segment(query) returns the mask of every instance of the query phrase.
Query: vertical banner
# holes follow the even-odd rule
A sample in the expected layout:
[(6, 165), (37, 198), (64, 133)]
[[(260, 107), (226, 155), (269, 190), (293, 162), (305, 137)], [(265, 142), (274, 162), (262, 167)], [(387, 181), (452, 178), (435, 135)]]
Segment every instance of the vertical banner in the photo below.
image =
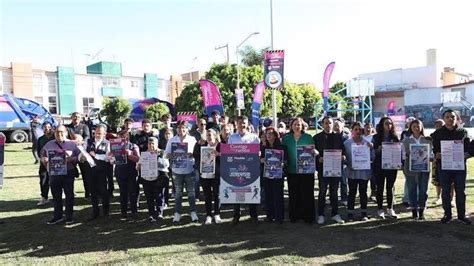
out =
[(195, 124), (196, 126), (197, 120), (197, 116), (196, 112), (178, 112), (177, 115), (177, 121), (187, 121), (188, 123), (188, 128), (190, 131)]
[(255, 130), (258, 131), (259, 127), (260, 115), (260, 107), (263, 101), (264, 94), (265, 92), (265, 84), (262, 80), (261, 82), (259, 82), (255, 88), (254, 93), (252, 107), (252, 124)]
[(264, 80), (266, 87), (273, 89), (283, 89), (284, 83), (284, 50), (271, 50), (269, 51), (265, 51), (264, 58)]
[(236, 101), (237, 109), (245, 109), (244, 97), (244, 93), (243, 89), (235, 89)]
[(1, 190), (3, 186), (4, 172), (4, 157), (5, 159), (4, 150), (6, 140), (3, 134), (1, 132), (0, 134), (0, 188)]
[(330, 79), (335, 66), (335, 62), (330, 62), (332, 63), (329, 63), (325, 70), (323, 78), (323, 99), (324, 101), (323, 105), (324, 115), (326, 115), (329, 107), (328, 103), (329, 97), (329, 89)]
[(232, 204), (239, 203), (246, 204), (260, 204), (260, 160), (259, 156), (260, 146), (259, 144), (222, 144), (221, 149), (220, 172), (221, 176), (220, 191), (219, 195), (221, 204)]
[(216, 84), (213, 82), (209, 80), (201, 80), (199, 81), (202, 94), (203, 101), (204, 101), (205, 112), (208, 116), (209, 115), (215, 110), (219, 111), (220, 115), (224, 115), (224, 106), (223, 108), (220, 92)]

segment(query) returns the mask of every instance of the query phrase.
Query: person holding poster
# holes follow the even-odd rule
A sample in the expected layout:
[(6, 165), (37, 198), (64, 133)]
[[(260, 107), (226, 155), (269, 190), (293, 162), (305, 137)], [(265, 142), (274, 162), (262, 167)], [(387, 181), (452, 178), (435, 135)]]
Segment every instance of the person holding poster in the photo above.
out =
[(179, 164), (179, 165), (187, 167), (180, 167), (178, 168), (172, 164), (172, 177), (174, 181), (175, 189), (175, 212), (173, 222), (175, 223), (179, 223), (181, 219), (181, 214), (183, 190), (185, 183), (186, 187), (190, 209), (190, 213), (192, 222), (198, 222), (199, 220), (196, 211), (195, 184), (194, 179), (195, 179), (194, 168), (194, 159), (192, 155), (193, 150), (196, 143), (196, 139), (188, 134), (188, 126), (186, 121), (177, 121), (177, 135), (171, 138), (168, 142), (164, 154), (167, 159), (174, 159), (177, 155), (172, 152), (173, 143), (182, 144), (187, 143), (187, 155), (186, 161)]
[[(91, 168), (86, 172), (89, 176), (91, 196), (92, 214), (91, 218), (88, 220), (94, 220), (98, 218), (100, 213), (99, 204), (99, 198), (101, 198), (102, 202), (103, 215), (108, 217), (110, 208), (110, 199), (107, 187), (108, 183), (107, 178), (107, 171), (110, 164), (107, 157), (110, 152), (110, 145), (109, 141), (105, 139), (106, 131), (106, 126), (103, 124), (98, 124), (95, 130), (95, 135), (93, 139), (88, 139), (86, 149), (87, 153), (94, 159), (96, 166)], [(86, 162), (86, 156), (80, 156), (81, 162)]]
[[(378, 207), (377, 215), (379, 218), (384, 219), (386, 214), (393, 218), (398, 218), (393, 208), (394, 185), (396, 180), (398, 170), (390, 170), (382, 169), (382, 143), (390, 142), (399, 142), (399, 138), (396, 134), (394, 125), (392, 119), (389, 117), (383, 117), (377, 125), (376, 128), (376, 133), (373, 137), (373, 141), (375, 153), (375, 157), (373, 165), (374, 167), (374, 173), (376, 177), (377, 187), (377, 209)], [(385, 213), (383, 209), (383, 194), (385, 185), (386, 183), (387, 205), (387, 212)]]
[(423, 124), (420, 120), (416, 119), (409, 124), (408, 133), (408, 137), (404, 138), (403, 143), (403, 157), (405, 157), (404, 169), (403, 169), (408, 187), (408, 191), (410, 207), (412, 210), (412, 218), (416, 220), (424, 220), (424, 211), (426, 206), (426, 202), (428, 198), (428, 186), (430, 170), (430, 159), (432, 159), (432, 142), (431, 137), (425, 137)]
[(360, 198), (361, 212), (361, 218), (364, 222), (368, 220), (367, 209), (368, 198), (367, 194), (368, 182), (372, 175), (371, 166), (371, 162), (373, 155), (372, 149), (373, 144), (363, 137), (362, 133), (364, 129), (361, 122), (355, 122), (352, 126), (352, 137), (344, 142), (344, 148), (346, 156), (346, 160), (345, 162), (347, 166), (346, 171), (348, 178), (349, 190), (347, 214), (347, 218), (349, 221), (353, 220), (354, 215), (355, 199), (358, 189)]
[(119, 138), (121, 138), (125, 143), (127, 162), (126, 164), (118, 164), (111, 158), (110, 162), (115, 164), (115, 175), (119, 186), (120, 194), (120, 203), (122, 219), (127, 219), (127, 205), (130, 201), (130, 211), (133, 219), (137, 217), (137, 196), (136, 192), (137, 180), (138, 173), (136, 169), (136, 165), (139, 160), (140, 156), (139, 149), (137, 145), (130, 142), (130, 132), (126, 130), (123, 130), (118, 133)]
[[(442, 188), (442, 203), (444, 211), (444, 216), (441, 220), (442, 223), (450, 223), (452, 219), (450, 189), (453, 182), (454, 183), (456, 198), (456, 203), (458, 220), (467, 225), (471, 225), (471, 220), (466, 217), (465, 211), (465, 206), (466, 196), (465, 192), (466, 178), (466, 160), (469, 156), (469, 149), (470, 139), (465, 128), (460, 128), (457, 124), (457, 116), (454, 110), (448, 109), (443, 114), (444, 126), (438, 129), (432, 134), (433, 142), (433, 150), (438, 166), (438, 173)], [(465, 152), (459, 156), (464, 157), (459, 160), (463, 163), (464, 169), (455, 170), (451, 169), (447, 169), (446, 164), (454, 162), (450, 161), (443, 162), (442, 156), (450, 155), (453, 156), (457, 153), (452, 149), (448, 151), (443, 149), (442, 144), (442, 140), (446, 146), (451, 146), (451, 148), (459, 142), (462, 146), (461, 153)]]
[[(43, 206), (49, 202), (48, 197), (50, 184), (49, 186), (49, 175), (47, 169), (44, 164), (40, 164), (39, 170), (38, 172), (40, 180), (41, 199), (37, 204), (37, 206)], [(50, 141), (54, 139), (54, 132), (52, 126), (50, 122), (44, 122), (43, 126), (43, 130), (44, 134), (37, 140), (36, 151), (38, 158), (42, 157), (41, 156), (41, 151), (45, 144)]]
[(338, 213), (338, 188), (342, 173), (342, 165), (340, 171), (341, 175), (336, 177), (332, 176), (325, 176), (323, 172), (324, 168), (323, 161), (324, 163), (324, 150), (343, 150), (343, 139), (342, 134), (335, 134), (333, 131), (333, 118), (328, 116), (327, 116), (322, 119), (323, 131), (315, 135), (313, 138), (318, 154), (316, 157), (316, 169), (318, 173), (318, 184), (319, 188), (318, 203), (318, 224), (325, 224), (325, 214), (326, 194), (329, 186), (330, 201), (331, 203), (331, 214), (332, 220), (339, 224), (345, 223)]
[[(247, 116), (239, 116), (237, 119), (237, 132), (233, 134), (229, 137), (228, 144), (259, 144), (259, 139), (257, 135), (252, 133), (248, 130), (249, 126), (249, 120)], [(254, 223), (258, 223), (257, 204), (248, 204), (250, 217)], [(234, 204), (233, 217), (233, 223), (234, 225), (239, 223), (241, 214), (240, 204)]]
[(75, 165), (78, 161), (78, 156), (80, 152), (74, 141), (67, 140), (68, 131), (65, 126), (61, 125), (55, 130), (55, 139), (46, 143), (41, 151), (41, 161), (48, 170), (48, 150), (62, 150), (66, 152), (67, 173), (64, 175), (53, 175), (49, 172), (51, 192), (53, 197), (54, 209), (53, 216), (51, 220), (46, 223), (51, 225), (60, 223), (64, 221), (63, 214), (63, 205), (62, 194), (65, 193), (65, 224), (74, 224), (73, 216), (74, 196), (74, 191)]
[(308, 173), (302, 174), (297, 171), (297, 163), (298, 159), (297, 152), (297, 147), (301, 145), (314, 145), (313, 137), (303, 131), (303, 124), (304, 120), (300, 117), (295, 117), (290, 124), (290, 132), (283, 137), (282, 143), (287, 153), (288, 164), (286, 169), (287, 171), (287, 176), (289, 199), (289, 214), (290, 222), (294, 223), (301, 219), (308, 224), (313, 224), (315, 220), (314, 184), (314, 173)]
[(264, 169), (262, 178), (266, 179), (264, 183), (265, 201), (266, 219), (269, 223), (274, 221), (280, 225), (284, 219), (284, 183), (283, 166), (286, 161), (285, 157), (287, 154), (284, 147), (281, 144), (278, 131), (273, 127), (269, 127), (265, 129), (266, 139), (266, 143), (262, 146), (260, 154), (262, 163), (264, 164)]
[[(212, 219), (214, 218), (215, 223), (218, 224), (222, 222), (220, 215), (219, 187), (220, 185), (220, 158), (219, 154), (220, 150), (219, 134), (213, 128), (207, 130), (206, 137), (207, 141), (201, 144), (199, 143), (194, 146), (193, 156), (195, 160), (195, 168), (200, 175), (200, 181), (203, 189), (205, 200), (206, 216), (205, 225), (212, 224)], [(205, 167), (206, 162), (212, 165), (213, 171), (210, 170)], [(207, 151), (205, 155), (203, 154), (203, 150)], [(212, 212), (212, 206), (214, 206), (214, 212)], [(209, 161), (205, 159), (209, 157)]]
[(140, 179), (141, 178), (145, 194), (150, 222), (155, 222), (159, 219), (163, 219), (164, 206), (165, 200), (164, 196), (166, 185), (168, 182), (168, 169), (170, 164), (168, 159), (164, 158), (158, 148), (159, 141), (158, 138), (152, 137), (148, 137), (148, 143), (147, 152), (141, 152), (140, 160), (138, 167), (141, 171)]

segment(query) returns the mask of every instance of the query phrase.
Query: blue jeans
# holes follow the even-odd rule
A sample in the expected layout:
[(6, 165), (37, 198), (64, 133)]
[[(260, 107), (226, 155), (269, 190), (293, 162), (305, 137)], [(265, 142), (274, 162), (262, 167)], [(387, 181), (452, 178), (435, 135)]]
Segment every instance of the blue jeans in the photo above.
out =
[(429, 180), (429, 172), (418, 173), (414, 176), (406, 176), (406, 182), (408, 189), (409, 201), (411, 209), (423, 209), (425, 208), (428, 195), (427, 193)]
[(186, 189), (188, 196), (188, 200), (190, 208), (190, 212), (196, 212), (195, 183), (195, 175), (194, 171), (187, 174), (179, 174), (173, 173), (173, 177), (175, 188), (175, 212), (181, 215), (183, 191), (184, 185), (186, 183)]
[(64, 190), (65, 198), (65, 209), (66, 219), (73, 219), (74, 194), (74, 171), (68, 170), (67, 175), (59, 176), (50, 176), (50, 182), (51, 190), (53, 198), (54, 210), (53, 218), (56, 219), (62, 218), (63, 214), (63, 206), (62, 193)]
[(466, 177), (466, 171), (464, 170), (460, 171), (456, 170), (441, 170), (441, 167), (439, 167), (439, 175), (440, 181), (442, 188), (442, 203), (444, 211), (444, 215), (448, 217), (452, 217), (451, 206), (451, 194), (450, 196), (451, 188), (451, 184), (454, 183), (455, 192), (456, 196), (456, 203), (458, 218), (465, 218), (465, 201), (466, 197), (465, 193)]

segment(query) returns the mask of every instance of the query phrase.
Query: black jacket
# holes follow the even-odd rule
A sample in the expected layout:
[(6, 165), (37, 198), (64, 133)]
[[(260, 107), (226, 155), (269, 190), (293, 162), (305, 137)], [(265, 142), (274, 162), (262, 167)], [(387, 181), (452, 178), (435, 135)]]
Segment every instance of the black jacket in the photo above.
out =
[(435, 131), (431, 135), (433, 139), (433, 150), (434, 154), (441, 152), (441, 140), (463, 140), (464, 146), (464, 152), (469, 152), (470, 154), (474, 154), (472, 150), (470, 150), (470, 143), (471, 141), (468, 135), (468, 133), (466, 129), (456, 127), (451, 130), (450, 130), (444, 126)]
[(323, 168), (323, 164), (319, 162), (319, 158), (323, 156), (324, 152), (324, 150), (329, 149), (339, 149), (343, 151), (344, 151), (343, 141), (343, 135), (341, 134), (329, 133), (329, 134), (324, 131), (323, 131), (313, 136), (313, 141), (314, 139), (316, 149), (319, 153), (316, 157), (316, 169), (321, 172)]

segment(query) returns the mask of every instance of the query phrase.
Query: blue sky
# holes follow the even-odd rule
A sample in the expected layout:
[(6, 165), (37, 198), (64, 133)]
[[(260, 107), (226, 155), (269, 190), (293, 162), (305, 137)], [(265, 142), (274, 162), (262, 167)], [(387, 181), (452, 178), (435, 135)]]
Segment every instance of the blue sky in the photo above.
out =
[[(229, 43), (230, 62), (235, 63), (235, 46), (251, 33), (257, 31), (261, 33), (250, 38), (246, 44), (259, 48), (270, 46), (270, 21), (269, 0), (238, 0), (220, 1), (214, 0), (114, 1), (110, 0), (98, 1), (0, 0), (0, 65), (7, 66), (12, 62), (31, 62), (34, 68), (53, 70), (58, 65), (75, 67), (76, 72), (84, 73), (87, 64), (99, 60), (116, 60), (123, 63), (124, 75), (141, 75), (145, 72), (155, 73), (164, 78), (191, 70), (206, 70), (213, 63), (220, 63), (226, 60), (225, 49), (214, 51), (216, 46)], [(324, 69), (329, 62), (337, 61), (332, 81), (343, 81), (362, 73), (425, 65), (426, 49), (437, 48), (439, 67), (450, 66), (467, 73), (474, 73), (474, 54), (471, 37), (474, 25), (470, 18), (474, 9), (473, 1), (465, 0), (437, 1), (403, 0), (273, 0), (274, 32), (274, 48), (286, 50), (285, 75), (288, 80), (296, 82), (313, 82), (320, 88)], [(95, 54), (102, 49), (97, 60), (93, 60), (84, 54)]]

